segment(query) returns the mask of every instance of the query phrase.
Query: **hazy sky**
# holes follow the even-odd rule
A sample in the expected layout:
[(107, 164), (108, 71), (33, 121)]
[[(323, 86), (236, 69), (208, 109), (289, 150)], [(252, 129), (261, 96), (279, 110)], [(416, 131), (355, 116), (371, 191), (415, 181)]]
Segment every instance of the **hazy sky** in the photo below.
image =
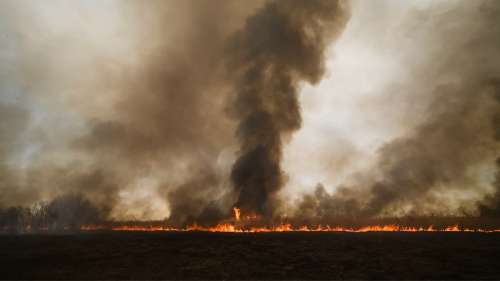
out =
[(330, 189), (341, 183), (352, 173), (369, 166), (374, 159), (376, 151), (382, 144), (403, 133), (417, 116), (418, 104), (410, 104), (402, 94), (388, 92), (391, 86), (405, 82), (411, 70), (408, 64), (408, 58), (416, 55), (415, 46), (408, 45), (403, 39), (412, 40), (402, 27), (409, 15), (417, 10), (430, 8), (436, 1), (394, 1), (354, 1), (352, 7), (352, 16), (341, 38), (331, 49), (328, 59), (328, 74), (318, 86), (305, 86), (301, 98), (304, 122), (303, 128), (295, 136), (287, 148), (285, 155), (285, 163), (290, 179), (286, 191), (292, 193), (305, 189), (310, 189), (321, 181)]

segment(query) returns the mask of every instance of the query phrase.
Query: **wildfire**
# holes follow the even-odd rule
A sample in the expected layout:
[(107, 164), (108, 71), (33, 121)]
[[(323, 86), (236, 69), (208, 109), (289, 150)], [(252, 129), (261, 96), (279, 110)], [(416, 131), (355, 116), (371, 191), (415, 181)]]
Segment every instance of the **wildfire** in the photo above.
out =
[[(377, 224), (362, 226), (328, 225), (296, 225), (285, 222), (279, 223), (267, 222), (255, 214), (243, 215), (240, 209), (236, 207), (232, 209), (234, 217), (226, 220), (214, 226), (209, 226), (199, 225), (195, 223), (185, 227), (176, 227), (170, 226), (161, 221), (151, 222), (114, 222), (110, 221), (100, 225), (83, 225), (78, 228), (81, 231), (126, 231), (149, 232), (215, 232), (238, 233), (291, 232), (350, 232), (354, 233), (377, 232), (482, 232), (486, 233), (495, 232), (500, 232), (500, 229), (491, 227), (482, 228), (477, 226), (471, 227), (467, 227), (467, 223), (462, 225), (456, 224), (445, 226), (442, 223), (438, 226), (428, 225), (422, 226), (391, 224)], [(71, 231), (76, 229), (65, 226), (60, 226), (53, 229), (46, 226), (39, 226), (33, 227), (29, 224), (14, 229), (5, 227), (0, 228), (0, 232), (19, 231), (23, 233), (58, 230)]]
[(393, 224), (370, 225), (354, 227), (338, 225), (317, 225), (313, 226), (309, 225), (295, 226), (290, 223), (283, 223), (267, 225), (262, 222), (260, 217), (255, 214), (242, 214), (240, 208), (233, 207), (233, 218), (225, 221), (214, 226), (204, 226), (195, 224), (182, 228), (167, 226), (159, 222), (147, 225), (139, 222), (135, 225), (122, 225), (118, 223), (106, 226), (98, 225), (86, 225), (79, 228), (83, 231), (112, 230), (110, 231), (137, 231), (156, 232), (160, 231), (169, 232), (187, 232), (191, 231), (208, 232), (250, 233), (269, 232), (351, 232), (355, 233), (374, 232), (500, 232), (500, 229), (480, 228), (469, 228), (461, 226), (457, 224), (443, 227), (444, 226), (436, 227), (432, 225), (426, 226), (412, 226)]
[(250, 227), (239, 227), (230, 223), (224, 223), (211, 227), (206, 227), (195, 224), (184, 228), (180, 228), (161, 226), (114, 226), (110, 227), (98, 226), (81, 226), (82, 231), (108, 230), (117, 231), (139, 231), (156, 232), (160, 231), (171, 232), (187, 232), (191, 231), (212, 232), (247, 233), (270, 232), (351, 232), (355, 233), (374, 232), (500, 232), (500, 229), (492, 229), (494, 230), (484, 229), (462, 228), (457, 225), (450, 226), (443, 228), (436, 228), (432, 226), (426, 227), (411, 227), (395, 225), (380, 225), (366, 226), (357, 228), (338, 226), (323, 226), (319, 225), (315, 227), (306, 226), (294, 227), (290, 224), (281, 224), (274, 226)]

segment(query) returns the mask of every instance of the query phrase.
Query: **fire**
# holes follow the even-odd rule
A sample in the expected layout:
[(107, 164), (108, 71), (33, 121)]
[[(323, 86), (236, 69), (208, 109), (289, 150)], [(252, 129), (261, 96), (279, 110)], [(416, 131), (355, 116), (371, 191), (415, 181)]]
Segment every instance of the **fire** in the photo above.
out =
[(351, 232), (355, 233), (378, 232), (489, 232), (500, 232), (500, 229), (482, 229), (462, 228), (457, 225), (450, 226), (443, 228), (436, 228), (432, 226), (426, 227), (413, 227), (394, 225), (381, 225), (365, 226), (357, 228), (339, 226), (319, 225), (315, 227), (309, 226), (305, 226), (295, 227), (290, 224), (285, 223), (274, 226), (248, 227), (242, 227), (229, 223), (222, 223), (212, 227), (201, 226), (196, 224), (183, 228), (179, 228), (163, 226), (114, 226), (110, 227), (98, 226), (82, 226), (80, 230), (85, 231), (108, 230), (117, 231), (139, 231), (156, 232), (160, 231), (169, 232), (188, 232), (192, 231), (211, 232), (247, 233), (274, 232)]
[(233, 213), (235, 221), (238, 222), (242, 220), (247, 221), (258, 220), (259, 218), (259, 216), (254, 213), (248, 214), (244, 214), (246, 215), (242, 216), (240, 208), (234, 207), (233, 209)]
[[(215, 232), (238, 233), (286, 232), (350, 232), (355, 233), (378, 232), (482, 232), (486, 233), (495, 232), (500, 232), (500, 229), (491, 227), (484, 228), (478, 227), (465, 227), (464, 225), (454, 224), (436, 226), (430, 225), (422, 226), (391, 224), (379, 224), (355, 226), (333, 225), (296, 225), (286, 222), (279, 223), (267, 222), (260, 217), (254, 214), (242, 214), (240, 209), (236, 207), (232, 209), (234, 217), (224, 221), (214, 226), (207, 226), (199, 225), (195, 223), (185, 227), (174, 227), (159, 221), (153, 222), (142, 222), (138, 221), (126, 222), (107, 222), (101, 225), (83, 225), (78, 228), (81, 231), (126, 231), (149, 232)], [(33, 227), (29, 224), (19, 228), (13, 230), (24, 233), (44, 231), (50, 232), (54, 230), (46, 226), (43, 227), (39, 226)], [(74, 231), (74, 228), (70, 228), (66, 226), (55, 229), (55, 230)], [(0, 228), (0, 233), (14, 231), (10, 228)]]
[[(112, 221), (104, 222), (101, 224), (91, 224), (71, 227), (63, 225), (50, 227), (45, 225), (39, 225), (33, 226), (29, 223), (24, 225), (16, 226), (16, 228), (0, 226), (0, 233), (11, 232), (30, 233), (60, 231), (111, 231), (164, 232), (215, 232), (238, 233), (286, 232), (348, 232), (355, 233), (378, 232), (482, 232), (486, 233), (493, 232), (500, 232), (500, 228), (494, 228), (500, 225), (500, 220), (481, 221), (482, 223), (476, 219), (469, 221), (457, 218), (444, 222), (444, 220), (436, 220), (435, 223), (440, 222), (437, 226), (428, 224), (408, 223), (379, 223), (385, 220), (386, 222), (395, 221), (390, 219), (376, 220), (355, 226), (351, 225), (336, 225), (320, 224), (300, 225), (296, 223), (289, 222), (286, 218), (280, 218), (280, 222), (265, 219), (254, 213), (242, 213), (239, 208), (233, 207), (233, 217), (222, 221), (218, 224), (213, 226), (200, 225), (196, 223), (182, 227), (176, 227), (169, 225), (164, 221), (132, 221), (126, 222)], [(488, 225), (488, 227), (482, 227), (478, 225)], [(454, 223), (461, 220), (460, 224)]]
[(85, 231), (109, 230), (116, 231), (141, 231), (145, 232), (166, 231), (178, 231), (176, 228), (164, 226), (151, 226), (129, 225), (122, 225), (106, 227), (107, 226), (91, 225), (85, 225), (81, 227), (80, 226), (80, 230)]
[(432, 225), (426, 226), (409, 226), (393, 224), (373, 225), (354, 227), (350, 227), (338, 225), (321, 225), (311, 226), (309, 225), (295, 226), (289, 223), (282, 223), (274, 225), (259, 225), (260, 217), (254, 214), (246, 214), (243, 216), (239, 208), (234, 207), (233, 212), (234, 218), (210, 227), (195, 224), (182, 228), (178, 228), (164, 225), (161, 223), (146, 225), (138, 223), (137, 225), (114, 225), (108, 226), (88, 225), (80, 227), (82, 231), (95, 231), (100, 230), (123, 231), (145, 231), (150, 232), (159, 231), (182, 232), (198, 231), (205, 232), (253, 233), (264, 232), (351, 232), (355, 233), (376, 232), (500, 232), (500, 229), (467, 228), (459, 226), (458, 224), (447, 226), (436, 227)]
[(234, 216), (236, 221), (240, 221), (240, 209), (236, 207), (233, 208)]

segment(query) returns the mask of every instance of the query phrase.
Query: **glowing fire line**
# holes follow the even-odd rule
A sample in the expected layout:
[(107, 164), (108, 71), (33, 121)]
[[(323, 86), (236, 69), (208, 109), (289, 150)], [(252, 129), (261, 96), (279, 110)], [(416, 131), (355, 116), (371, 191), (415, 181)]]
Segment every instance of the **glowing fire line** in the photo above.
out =
[(211, 227), (207, 227), (196, 225), (192, 225), (185, 228), (179, 228), (164, 226), (113, 226), (109, 227), (92, 225), (82, 226), (80, 230), (85, 231), (107, 230), (116, 231), (133, 231), (156, 232), (160, 231), (169, 232), (188, 232), (192, 231), (211, 232), (246, 233), (271, 232), (352, 232), (356, 233), (371, 232), (489, 232), (500, 232), (500, 229), (488, 230), (490, 229), (482, 229), (462, 228), (456, 225), (438, 229), (432, 226), (426, 227), (410, 227), (394, 225), (382, 225), (366, 226), (358, 228), (354, 228), (337, 226), (319, 226), (315, 227), (303, 226), (295, 228), (290, 224), (285, 224), (269, 227), (252, 227), (246, 228), (238, 227), (233, 224), (228, 223), (224, 223)]
[(427, 227), (420, 227), (404, 226), (393, 224), (364, 226), (359, 228), (341, 226), (319, 225), (315, 227), (307, 226), (295, 227), (288, 223), (283, 223), (276, 226), (264, 226), (260, 227), (252, 226), (247, 226), (241, 221), (248, 222), (259, 220), (258, 216), (254, 214), (242, 216), (239, 208), (234, 207), (233, 212), (234, 218), (232, 222), (221, 223), (212, 227), (200, 226), (196, 224), (183, 228), (179, 228), (159, 225), (155, 226), (127, 225), (101, 226), (97, 225), (86, 225), (81, 227), (80, 230), (85, 231), (110, 230), (113, 231), (134, 231), (155, 232), (159, 231), (170, 232), (187, 232), (191, 231), (210, 232), (248, 233), (269, 232), (353, 232), (357, 233), (370, 232), (500, 232), (500, 229), (492, 229), (470, 228), (459, 227), (458, 224), (441, 228), (436, 228), (431, 225)]
[[(257, 226), (260, 220), (259, 216), (255, 214), (246, 214), (243, 216), (239, 208), (233, 207), (233, 213), (234, 217), (224, 222), (212, 227), (202, 226), (195, 224), (182, 228), (167, 226), (161, 223), (146, 224), (146, 222), (132, 222), (127, 224), (126, 222), (110, 222), (100, 225), (84, 225), (80, 227), (80, 231), (127, 231), (150, 232), (188, 232), (192, 231), (205, 232), (247, 233), (276, 232), (352, 232), (356, 233), (373, 232), (481, 232), (485, 233), (500, 232), (500, 229), (484, 228), (475, 227), (471, 228), (464, 227), (457, 224), (444, 227), (424, 226), (407, 226), (392, 224), (371, 225), (358, 227), (336, 226), (325, 225), (309, 226), (306, 225), (297, 227), (289, 223), (282, 223), (277, 225), (265, 226)], [(37, 227), (34, 231), (51, 231), (46, 227)], [(30, 233), (32, 229), (31, 225), (26, 225), (24, 231)], [(65, 226), (62, 230), (71, 230)], [(10, 229), (3, 229), (4, 233)]]

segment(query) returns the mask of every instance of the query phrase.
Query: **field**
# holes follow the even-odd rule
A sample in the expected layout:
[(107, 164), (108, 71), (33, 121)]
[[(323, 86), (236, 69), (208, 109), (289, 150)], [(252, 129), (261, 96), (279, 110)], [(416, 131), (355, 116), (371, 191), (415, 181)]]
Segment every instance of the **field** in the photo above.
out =
[(204, 233), (200, 232), (178, 233), (104, 232), (100, 233), (21, 235), (0, 235), (0, 279), (500, 279), (500, 233), (299, 233)]

